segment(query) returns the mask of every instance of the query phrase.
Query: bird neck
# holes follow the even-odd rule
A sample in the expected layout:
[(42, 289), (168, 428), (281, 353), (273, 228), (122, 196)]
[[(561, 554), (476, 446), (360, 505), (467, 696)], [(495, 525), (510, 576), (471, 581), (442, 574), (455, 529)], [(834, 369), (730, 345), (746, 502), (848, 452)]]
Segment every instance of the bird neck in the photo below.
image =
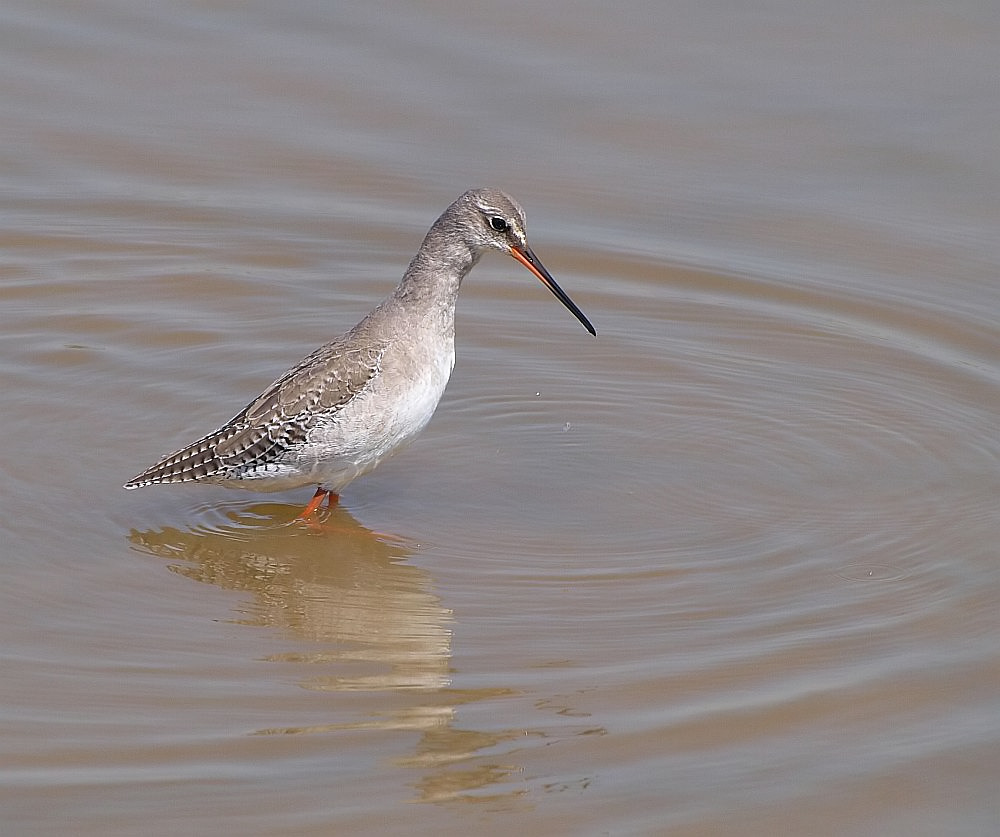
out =
[(447, 219), (444, 215), (429, 231), (406, 271), (394, 295), (410, 304), (420, 301), (435, 303), (453, 308), (463, 279), (478, 261), (482, 252), (473, 249), (462, 238), (451, 233), (448, 228)]

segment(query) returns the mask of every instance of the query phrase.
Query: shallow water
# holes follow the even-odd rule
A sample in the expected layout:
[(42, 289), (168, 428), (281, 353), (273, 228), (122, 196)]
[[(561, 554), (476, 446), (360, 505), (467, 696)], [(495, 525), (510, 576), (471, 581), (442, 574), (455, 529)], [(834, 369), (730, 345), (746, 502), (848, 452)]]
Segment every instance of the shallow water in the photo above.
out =
[[(69, 4), (46, 0), (0, 10), (3, 84), (0, 379), (4, 389), (0, 731), (0, 802), (5, 834), (470, 834), (993, 834), (1000, 820), (1000, 517), (1000, 282), (997, 52), (1000, 14), (991, 3), (826, 6), (818, 3), (565, 4), (462, 7), (420, 2), (344, 11), (322, 4)], [(350, 487), (322, 530), (291, 522), (310, 492), (260, 496), (194, 485), (123, 492), (119, 485), (154, 459), (221, 424), (290, 364), (351, 325), (394, 286), (431, 221), (466, 187), (506, 187), (525, 205), (533, 248), (599, 330), (594, 340), (515, 262), (486, 257), (465, 285), (459, 306), (457, 370), (434, 420), (413, 446)]]

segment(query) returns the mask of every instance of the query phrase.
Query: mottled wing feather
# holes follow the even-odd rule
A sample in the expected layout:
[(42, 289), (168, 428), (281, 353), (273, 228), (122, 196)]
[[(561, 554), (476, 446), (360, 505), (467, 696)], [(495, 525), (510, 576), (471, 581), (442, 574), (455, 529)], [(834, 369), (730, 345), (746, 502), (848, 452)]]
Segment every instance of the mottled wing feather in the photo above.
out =
[(280, 378), (228, 424), (239, 428), (235, 434), (219, 442), (215, 453), (223, 459), (236, 455), (241, 460), (248, 456), (257, 461), (266, 461), (273, 446), (285, 449), (303, 440), (317, 420), (328, 420), (360, 393), (379, 372), (383, 347), (346, 348), (337, 343), (322, 347)]
[(127, 483), (126, 489), (157, 483), (194, 481), (215, 478), (240, 479), (240, 474), (275, 461), (291, 448), (304, 441), (310, 429), (319, 421), (327, 421), (365, 389), (378, 374), (385, 346), (380, 344), (348, 347), (342, 339), (321, 347), (283, 375), (223, 427), (192, 444), (166, 457)]

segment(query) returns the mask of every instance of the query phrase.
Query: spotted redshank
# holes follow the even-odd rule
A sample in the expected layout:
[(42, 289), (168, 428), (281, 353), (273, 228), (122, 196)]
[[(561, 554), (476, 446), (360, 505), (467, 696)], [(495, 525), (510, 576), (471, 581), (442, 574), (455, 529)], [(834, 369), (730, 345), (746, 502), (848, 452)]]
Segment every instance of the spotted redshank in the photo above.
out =
[(455, 363), (454, 326), (456, 301), (462, 281), (486, 250), (494, 249), (510, 255), (530, 271), (596, 336), (593, 325), (550, 275), (526, 242), (524, 212), (513, 199), (499, 190), (483, 188), (464, 192), (433, 224), (395, 291), (346, 334), (319, 348), (279, 378), (225, 425), (199, 440), (167, 456), (123, 485), (127, 490), (158, 483), (199, 482), (258, 491), (278, 491), (309, 485), (319, 486), (300, 518), (313, 514), (326, 498), (330, 507), (336, 503), (340, 492), (354, 479), (368, 472), (427, 425), (444, 391)]

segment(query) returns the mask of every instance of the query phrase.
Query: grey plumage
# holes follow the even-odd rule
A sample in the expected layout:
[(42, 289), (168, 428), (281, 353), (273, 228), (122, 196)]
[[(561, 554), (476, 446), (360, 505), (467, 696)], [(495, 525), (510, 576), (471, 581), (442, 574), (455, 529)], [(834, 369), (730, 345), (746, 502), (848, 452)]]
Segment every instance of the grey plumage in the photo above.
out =
[(369, 471), (424, 427), (441, 397), (454, 363), (454, 311), (461, 282), (487, 248), (509, 254), (528, 268), (571, 310), (591, 333), (595, 333), (588, 320), (554, 281), (525, 242), (523, 211), (510, 197), (495, 189), (470, 190), (449, 206), (431, 228), (395, 291), (347, 334), (319, 348), (279, 378), (220, 429), (167, 456), (126, 483), (127, 490), (159, 483), (202, 482), (263, 491), (279, 490), (310, 484), (320, 486), (320, 492), (337, 493), (354, 478)]

